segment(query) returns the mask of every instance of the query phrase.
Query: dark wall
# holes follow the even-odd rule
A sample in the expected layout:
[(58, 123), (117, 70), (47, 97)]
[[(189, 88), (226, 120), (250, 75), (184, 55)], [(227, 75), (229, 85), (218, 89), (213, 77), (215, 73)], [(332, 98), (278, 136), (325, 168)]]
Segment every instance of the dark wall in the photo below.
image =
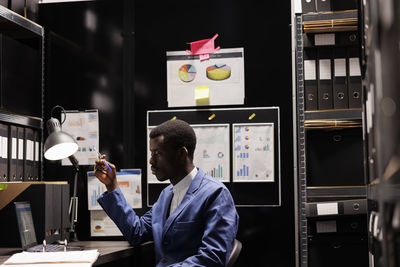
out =
[[(123, 9), (122, 1), (97, 1), (51, 4), (40, 5), (40, 22), (46, 29), (45, 92), (45, 122), (50, 116), (50, 111), (53, 106), (60, 105), (67, 110), (76, 110), (95, 109), (99, 110), (100, 151), (106, 154), (111, 162), (121, 163), (124, 158), (122, 92), (123, 88), (122, 65), (123, 38), (122, 36), (123, 18), (121, 13)], [(78, 186), (79, 210), (77, 230), (79, 239), (88, 239), (90, 235), (89, 213), (87, 209), (87, 201), (86, 172), (94, 167), (81, 166)], [(50, 162), (44, 160), (45, 180), (68, 180), (71, 184), (74, 174), (71, 167), (60, 167), (60, 162)], [(54, 114), (60, 118), (60, 112)]]
[(156, 8), (153, 1), (137, 1), (135, 5), (135, 115), (134, 119), (136, 128), (135, 157), (135, 166), (146, 170), (146, 159), (144, 155), (146, 150), (146, 110), (167, 109), (166, 62), (165, 51), (184, 50), (190, 48), (185, 43), (211, 37), (216, 33), (220, 34), (215, 43), (223, 48), (244, 47), (245, 61), (245, 81), (246, 93), (245, 106), (279, 106), (281, 110), (281, 132), (282, 208), (239, 208), (240, 224), (237, 238), (243, 242), (243, 248), (237, 266), (295, 266), (293, 183), (292, 128), (290, 33), (290, 1), (236, 1), (223, 0), (219, 1), (185, 2), (158, 1)]
[[(54, 32), (47, 46), (50, 50), (48, 54), (46, 101), (45, 105), (47, 113), (54, 104), (62, 104), (67, 109), (100, 108), (100, 150), (110, 155), (110, 161), (116, 163), (118, 168), (134, 167), (143, 169), (143, 185), (146, 181), (146, 110), (167, 109), (166, 65), (165, 52), (171, 50), (183, 50), (188, 48), (186, 42), (212, 37), (216, 33), (220, 34), (215, 43), (223, 48), (244, 47), (245, 63), (246, 107), (280, 106), (281, 111), (281, 160), (282, 208), (239, 208), (240, 224), (237, 238), (244, 244), (237, 266), (295, 266), (293, 178), (291, 66), (290, 35), (290, 1), (209, 1), (180, 3), (169, 1), (136, 1), (133, 12), (126, 9), (131, 0), (105, 0), (90, 2), (42, 5), (40, 9), (41, 22), (48, 31)], [(81, 201), (78, 233), (81, 239), (89, 239), (86, 206)], [(47, 179), (58, 179), (73, 175), (69, 170), (47, 162)], [(85, 28), (84, 15), (89, 8), (97, 15), (99, 25), (96, 34)], [(124, 36), (124, 47), (115, 47), (111, 40), (116, 34), (111, 25)], [(82, 199), (86, 198), (85, 177), (79, 187)], [(130, 48), (134, 48), (134, 67), (126, 56)], [(130, 150), (125, 137), (131, 129), (132, 145)], [(104, 96), (98, 105), (93, 104), (95, 94)], [(107, 103), (112, 103), (113, 108), (106, 111)], [(142, 215), (147, 209), (142, 209), (137, 212)], [(133, 31), (134, 43), (129, 39)], [(106, 86), (102, 85), (103, 78), (107, 80)], [(142, 197), (146, 200), (146, 191)], [(134, 29), (129, 28), (134, 24)]]

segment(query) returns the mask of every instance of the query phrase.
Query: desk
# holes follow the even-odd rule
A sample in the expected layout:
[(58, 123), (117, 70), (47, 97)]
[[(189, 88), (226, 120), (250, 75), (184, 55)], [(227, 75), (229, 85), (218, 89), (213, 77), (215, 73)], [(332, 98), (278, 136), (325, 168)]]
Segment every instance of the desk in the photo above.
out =
[[(122, 261), (127, 263), (131, 263), (135, 262), (138, 266), (142, 266), (141, 261), (143, 257), (142, 252), (142, 248), (149, 247), (145, 249), (148, 250), (153, 249), (150, 244), (145, 244), (141, 246), (136, 247), (132, 247), (128, 242), (124, 241), (80, 241), (76, 242), (71, 242), (70, 245), (73, 246), (83, 246), (87, 250), (94, 249), (98, 249), (99, 253), (99, 256), (97, 260), (93, 265), (94, 266), (104, 265), (108, 263), (115, 265), (116, 261)], [(0, 248), (0, 264), (3, 264), (12, 254), (17, 253), (22, 251), (18, 248)], [(134, 266), (133, 264), (129, 264), (130, 266)]]

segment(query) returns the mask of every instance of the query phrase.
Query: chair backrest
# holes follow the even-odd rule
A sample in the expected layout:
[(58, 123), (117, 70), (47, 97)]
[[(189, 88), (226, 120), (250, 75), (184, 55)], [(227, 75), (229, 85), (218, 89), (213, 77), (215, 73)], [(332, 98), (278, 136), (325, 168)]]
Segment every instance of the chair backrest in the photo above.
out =
[(240, 253), (242, 248), (242, 244), (239, 240), (235, 239), (234, 242), (231, 254), (230, 255), (228, 262), (226, 266), (228, 267), (232, 267), (235, 263), (236, 262), (238, 257)]

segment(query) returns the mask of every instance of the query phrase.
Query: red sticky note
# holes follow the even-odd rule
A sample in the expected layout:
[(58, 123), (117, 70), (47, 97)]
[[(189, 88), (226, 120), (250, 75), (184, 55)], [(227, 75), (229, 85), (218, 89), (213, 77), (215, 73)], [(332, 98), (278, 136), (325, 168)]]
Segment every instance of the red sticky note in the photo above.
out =
[(189, 54), (194, 55), (200, 55), (200, 60), (204, 60), (209, 58), (209, 54), (215, 52), (220, 49), (219, 45), (216, 49), (215, 47), (214, 41), (218, 36), (218, 34), (215, 34), (213, 38), (201, 40), (189, 43), (187, 43), (191, 45), (191, 51), (187, 50), (186, 50)]

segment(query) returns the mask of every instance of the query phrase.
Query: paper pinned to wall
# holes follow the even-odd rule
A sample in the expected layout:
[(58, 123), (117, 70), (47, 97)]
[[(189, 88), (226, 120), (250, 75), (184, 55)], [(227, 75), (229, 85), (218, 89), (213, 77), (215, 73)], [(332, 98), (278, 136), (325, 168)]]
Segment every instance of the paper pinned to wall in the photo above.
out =
[[(133, 169), (131, 170), (126, 170), (117, 172), (117, 178), (118, 184), (128, 204), (133, 208), (142, 208), (142, 196), (141, 173), (141, 169)], [(87, 172), (88, 180), (87, 178), (88, 187), (88, 210), (102, 210), (101, 206), (97, 202), (98, 197), (107, 190), (104, 184), (99, 181), (95, 176), (93, 171)]]
[[(79, 165), (93, 165), (97, 157), (97, 153), (93, 149), (93, 147), (99, 149), (99, 121), (98, 110), (88, 110), (83, 112), (75, 111), (66, 111), (66, 119), (62, 126), (62, 130), (71, 135), (77, 142), (79, 146), (78, 151), (74, 155), (77, 159), (79, 161)], [(71, 165), (70, 159), (62, 159), (62, 165)]]
[(90, 223), (90, 232), (92, 237), (97, 236), (122, 236), (121, 232), (116, 225), (103, 210), (91, 210), (90, 213), (91, 220)]
[(244, 72), (244, 48), (232, 48), (228, 49), (221, 49), (210, 56), (209, 60), (205, 61), (199, 61), (199, 55), (189, 55), (184, 51), (167, 51), (167, 98), (169, 107), (197, 106), (194, 89), (199, 86), (209, 85), (209, 101), (208, 105), (227, 105), (244, 104), (244, 81), (245, 77)]
[(196, 133), (197, 142), (193, 161), (196, 167), (200, 168), (207, 174), (223, 182), (229, 182), (230, 176), (230, 153), (229, 130), (229, 124), (211, 124), (207, 125), (191, 125)]
[(234, 152), (233, 157), (233, 182), (275, 182), (274, 159), (274, 123), (250, 123), (248, 124), (233, 124), (233, 148)]
[[(230, 152), (229, 129), (229, 124), (204, 124), (200, 125), (191, 125), (195, 131), (197, 142), (193, 161), (195, 166), (200, 168), (207, 174), (223, 182), (229, 182), (230, 176)], [(152, 174), (151, 170), (151, 166), (148, 160), (147, 182), (150, 184), (154, 184), (163, 183), (168, 184), (169, 180), (162, 182), (158, 181), (155, 175)], [(150, 159), (151, 155), (149, 148), (148, 149), (148, 159)], [(148, 127), (148, 137), (150, 132), (153, 127)]]

